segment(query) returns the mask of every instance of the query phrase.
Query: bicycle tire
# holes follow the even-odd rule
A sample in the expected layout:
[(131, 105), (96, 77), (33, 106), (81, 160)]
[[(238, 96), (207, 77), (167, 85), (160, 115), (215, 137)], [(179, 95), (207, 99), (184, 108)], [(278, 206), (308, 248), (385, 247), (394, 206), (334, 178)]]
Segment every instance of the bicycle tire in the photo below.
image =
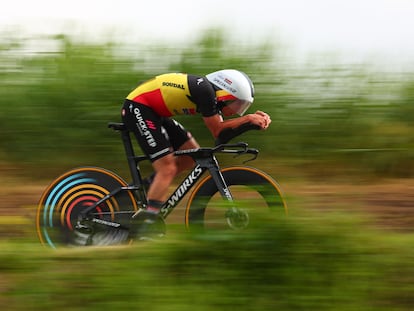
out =
[[(281, 187), (274, 179), (264, 172), (258, 169), (251, 167), (242, 167), (231, 167), (220, 170), (234, 198), (234, 203), (245, 209), (247, 205), (249, 214), (253, 215), (259, 212), (258, 208), (262, 206), (266, 207), (261, 211), (276, 213), (283, 215), (287, 215), (287, 207)], [(228, 224), (223, 213), (223, 204), (228, 207), (228, 202), (222, 199), (216, 185), (211, 176), (208, 176), (201, 180), (189, 197), (185, 212), (185, 223), (188, 229), (197, 228), (210, 229), (210, 227), (219, 228), (228, 228)], [(237, 187), (241, 187), (240, 193), (237, 193)], [(253, 198), (250, 195), (257, 196)]]
[[(58, 177), (46, 188), (42, 195), (38, 204), (36, 220), (36, 229), (40, 242), (45, 245), (55, 248), (65, 245), (71, 245), (76, 224), (80, 212), (106, 196), (117, 188), (127, 186), (126, 182), (116, 174), (103, 168), (97, 167), (79, 167), (71, 170)], [(116, 213), (120, 211), (135, 211), (138, 209), (137, 204), (131, 191), (122, 191), (101, 203), (94, 212), (98, 213), (100, 219), (110, 221), (114, 221), (118, 222), (125, 221), (125, 214)]]

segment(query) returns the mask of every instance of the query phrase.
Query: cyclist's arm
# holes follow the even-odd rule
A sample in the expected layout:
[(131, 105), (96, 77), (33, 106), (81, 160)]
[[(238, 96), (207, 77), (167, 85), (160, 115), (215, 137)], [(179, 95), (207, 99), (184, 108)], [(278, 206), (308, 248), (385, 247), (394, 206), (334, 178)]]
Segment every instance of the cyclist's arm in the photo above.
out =
[(265, 113), (261, 111), (257, 111), (256, 113), (243, 116), (236, 118), (224, 120), (222, 116), (218, 114), (208, 117), (203, 117), (204, 122), (206, 126), (216, 139), (222, 131), (227, 128), (237, 128), (245, 124), (249, 124), (257, 125), (261, 129), (265, 129), (270, 125), (271, 121), (270, 117)]

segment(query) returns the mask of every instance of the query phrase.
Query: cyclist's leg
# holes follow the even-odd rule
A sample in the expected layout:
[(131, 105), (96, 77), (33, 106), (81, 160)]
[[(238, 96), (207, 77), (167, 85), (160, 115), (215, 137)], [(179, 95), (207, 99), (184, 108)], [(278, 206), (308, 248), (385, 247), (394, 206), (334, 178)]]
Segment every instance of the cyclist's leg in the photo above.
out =
[(140, 146), (143, 151), (149, 158), (152, 163), (155, 172), (155, 176), (147, 195), (148, 201), (162, 202), (166, 199), (168, 188), (177, 171), (174, 157), (172, 154), (173, 148), (166, 130), (163, 126), (164, 118), (160, 117), (151, 109), (144, 105), (126, 100), (122, 112), (123, 121), (129, 130), (134, 133)]
[[(180, 123), (173, 119), (165, 118), (163, 121), (163, 126), (167, 132), (174, 150), (182, 150), (199, 148), (199, 145), (190, 132), (185, 129)], [(180, 156), (176, 157), (177, 169), (177, 174), (185, 170), (191, 169), (194, 165), (193, 159), (189, 156)]]
[(165, 201), (169, 186), (175, 176), (176, 168), (176, 163), (172, 154), (173, 150), (166, 131), (162, 125), (164, 119), (157, 115), (153, 110), (146, 106), (141, 104), (126, 100), (122, 110), (122, 119), (129, 131), (133, 132), (142, 150), (149, 158), (153, 165), (155, 176), (151, 186), (147, 193), (148, 205), (146, 210), (141, 210), (133, 216), (132, 223), (138, 225), (133, 227), (131, 233), (141, 239), (150, 236), (158, 236), (165, 233), (165, 229), (163, 219), (158, 215), (163, 202)]
[[(194, 167), (194, 161), (191, 157), (187, 156), (180, 156), (176, 158), (177, 164), (177, 173), (190, 169)], [(187, 141), (177, 150), (180, 150), (195, 149), (200, 147), (196, 140), (192, 137)]]
[(170, 153), (156, 160), (152, 164), (154, 169), (155, 175), (152, 183), (148, 191), (147, 196), (149, 202), (154, 201), (163, 202), (167, 199), (168, 189), (173, 180), (176, 175), (177, 171), (177, 166), (174, 155)]

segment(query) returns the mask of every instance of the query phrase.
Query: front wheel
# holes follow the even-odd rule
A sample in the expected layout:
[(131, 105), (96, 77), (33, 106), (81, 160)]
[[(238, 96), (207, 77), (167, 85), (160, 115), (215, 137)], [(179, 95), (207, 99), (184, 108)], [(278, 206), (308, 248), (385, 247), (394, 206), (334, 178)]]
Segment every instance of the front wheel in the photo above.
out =
[(185, 220), (187, 228), (220, 229), (230, 228), (233, 229), (244, 229), (252, 225), (252, 223), (259, 214), (269, 212), (283, 215), (287, 214), (287, 207), (280, 187), (275, 180), (265, 173), (255, 168), (247, 167), (231, 167), (222, 170), (223, 176), (232, 194), (234, 201), (230, 203), (222, 198), (212, 177), (208, 176), (201, 181), (191, 195), (187, 204), (185, 216)]
[(93, 212), (101, 222), (120, 222), (128, 213), (137, 209), (137, 204), (131, 191), (116, 191), (119, 189), (127, 186), (126, 182), (112, 172), (102, 168), (96, 167), (82, 167), (71, 170), (54, 180), (44, 192), (38, 205), (36, 221), (37, 232), (41, 243), (54, 248), (65, 245), (86, 245), (90, 229), (86, 226), (80, 230), (77, 230), (79, 217), (81, 212), (104, 198), (103, 202), (96, 206)]

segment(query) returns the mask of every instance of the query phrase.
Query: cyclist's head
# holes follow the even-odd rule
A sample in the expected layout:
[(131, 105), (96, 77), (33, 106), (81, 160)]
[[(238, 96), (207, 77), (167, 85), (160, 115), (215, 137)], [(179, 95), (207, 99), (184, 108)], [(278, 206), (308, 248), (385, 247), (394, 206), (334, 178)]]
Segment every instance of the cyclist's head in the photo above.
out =
[(254, 87), (252, 82), (246, 74), (240, 71), (232, 69), (227, 69), (221, 70), (206, 75), (206, 78), (215, 86), (217, 102), (219, 109), (221, 110), (225, 107), (233, 114), (243, 115), (253, 102), (254, 98)]

